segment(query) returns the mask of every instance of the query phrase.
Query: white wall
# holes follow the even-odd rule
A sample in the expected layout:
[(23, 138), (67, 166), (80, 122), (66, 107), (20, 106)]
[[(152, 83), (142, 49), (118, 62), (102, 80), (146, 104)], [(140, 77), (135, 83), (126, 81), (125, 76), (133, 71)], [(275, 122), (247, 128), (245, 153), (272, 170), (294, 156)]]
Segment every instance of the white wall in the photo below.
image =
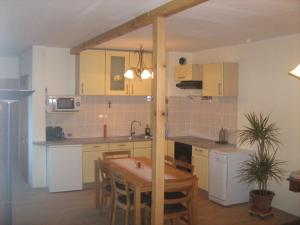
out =
[(32, 187), (46, 187), (46, 153), (45, 146), (35, 145), (32, 142), (45, 141), (45, 129), (46, 125), (45, 114), (45, 99), (46, 101), (45, 89), (48, 88), (48, 94), (57, 95), (75, 95), (75, 57), (69, 53), (69, 49), (61, 48), (52, 48), (41, 46), (33, 46), (31, 50), (26, 51), (21, 57), (21, 61), (20, 66), (22, 73), (21, 75), (30, 75), (31, 79), (31, 86), (34, 92), (29, 102), (30, 125), (29, 140), (29, 170), (29, 180)]
[[(284, 168), (286, 172), (285, 176), (287, 177), (291, 171), (300, 169), (300, 140), (299, 136), (300, 132), (300, 81), (287, 73), (300, 62), (300, 34), (295, 35), (286, 36), (243, 45), (229, 47), (197, 52), (193, 57), (194, 63), (201, 63), (221, 61), (234, 61), (239, 63), (239, 86), (238, 109), (238, 130), (247, 124), (243, 114), (251, 111), (267, 113), (272, 113), (271, 118), (281, 130), (280, 138), (282, 142), (282, 146), (278, 154), (278, 159), (286, 161)], [(273, 202), (273, 206), (296, 215), (300, 216), (300, 195), (289, 191), (288, 182), (285, 180), (279, 185), (273, 182), (270, 185), (269, 189), (273, 190), (276, 194)]]
[(1, 56), (0, 59), (0, 79), (18, 79), (19, 77), (19, 58), (17, 57), (5, 57)]

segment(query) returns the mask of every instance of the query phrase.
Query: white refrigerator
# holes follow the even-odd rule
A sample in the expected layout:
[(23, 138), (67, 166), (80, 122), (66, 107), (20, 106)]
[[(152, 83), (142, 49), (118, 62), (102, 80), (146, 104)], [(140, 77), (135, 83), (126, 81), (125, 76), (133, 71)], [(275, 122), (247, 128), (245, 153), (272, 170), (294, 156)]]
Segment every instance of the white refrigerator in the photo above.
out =
[(49, 192), (60, 192), (69, 191), (82, 190), (82, 145), (53, 145), (47, 147), (47, 180), (48, 188)]

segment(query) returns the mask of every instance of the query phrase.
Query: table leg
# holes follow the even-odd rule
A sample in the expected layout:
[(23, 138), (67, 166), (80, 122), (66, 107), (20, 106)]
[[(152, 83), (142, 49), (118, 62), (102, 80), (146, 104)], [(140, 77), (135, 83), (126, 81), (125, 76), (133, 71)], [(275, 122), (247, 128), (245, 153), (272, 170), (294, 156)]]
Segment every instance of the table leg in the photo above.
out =
[(193, 196), (192, 205), (193, 203), (192, 208), (192, 223), (193, 225), (197, 225), (197, 205), (198, 189), (198, 184), (197, 186), (198, 182), (196, 178), (193, 185)]
[(135, 187), (134, 197), (135, 205), (135, 213), (134, 211), (135, 219), (135, 225), (140, 225), (141, 223), (141, 192), (139, 187)]

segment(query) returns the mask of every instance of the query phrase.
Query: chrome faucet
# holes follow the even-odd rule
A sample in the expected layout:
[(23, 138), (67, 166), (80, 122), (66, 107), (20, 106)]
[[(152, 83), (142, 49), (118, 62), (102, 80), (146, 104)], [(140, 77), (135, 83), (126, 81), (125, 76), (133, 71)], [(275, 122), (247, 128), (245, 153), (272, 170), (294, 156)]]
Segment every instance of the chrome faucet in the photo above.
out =
[(131, 140), (133, 138), (135, 134), (135, 130), (134, 125), (136, 122), (140, 127), (141, 125), (141, 121), (133, 120), (131, 123), (130, 136)]

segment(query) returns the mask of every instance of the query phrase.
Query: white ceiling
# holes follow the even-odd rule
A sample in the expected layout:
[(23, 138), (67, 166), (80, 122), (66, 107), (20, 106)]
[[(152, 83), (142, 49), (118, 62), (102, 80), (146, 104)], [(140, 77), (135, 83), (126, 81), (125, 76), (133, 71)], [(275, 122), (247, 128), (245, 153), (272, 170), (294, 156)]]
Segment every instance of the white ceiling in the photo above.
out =
[[(0, 0), (0, 55), (15, 55), (32, 45), (40, 45), (60, 47), (71, 47), (108, 30), (141, 14), (169, 1), (167, 0), (50, 0)], [(167, 46), (169, 50), (180, 51), (193, 51), (237, 44), (260, 40), (278, 36), (286, 35), (300, 32), (300, 0), (209, 0), (209, 1), (171, 17), (167, 18)], [(151, 48), (151, 25), (106, 43), (99, 47), (107, 48), (137, 49), (141, 43), (147, 48)]]

